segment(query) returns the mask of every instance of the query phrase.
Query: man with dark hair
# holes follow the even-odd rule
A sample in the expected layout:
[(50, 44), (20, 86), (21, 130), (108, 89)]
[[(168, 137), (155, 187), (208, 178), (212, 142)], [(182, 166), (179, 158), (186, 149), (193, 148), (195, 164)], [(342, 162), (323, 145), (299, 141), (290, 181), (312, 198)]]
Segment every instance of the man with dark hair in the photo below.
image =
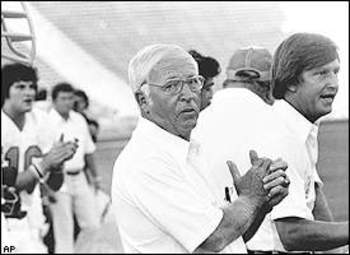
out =
[(74, 157), (65, 163), (63, 168), (64, 176), (64, 182), (62, 186), (55, 195), (57, 202), (51, 205), (53, 220), (55, 243), (55, 252), (60, 253), (74, 253), (74, 243), (73, 234), (74, 230), (73, 217), (74, 212), (82, 232), (94, 230), (99, 227), (99, 219), (97, 213), (93, 191), (88, 184), (84, 169), (90, 171), (92, 179), (91, 183), (96, 192), (99, 188), (100, 177), (97, 174), (94, 158), (95, 145), (92, 140), (89, 132), (87, 123), (83, 116), (73, 110), (74, 96), (75, 89), (68, 83), (58, 83), (52, 90), (52, 95), (53, 107), (49, 113), (49, 120), (56, 128), (55, 136), (62, 134), (69, 139), (76, 140), (79, 146)]
[(284, 140), (289, 146), (285, 148), (285, 153), (289, 166), (287, 172), (291, 179), (290, 192), (288, 197), (272, 210), (271, 218), (275, 224), (277, 232), (274, 239), (276, 249), (283, 251), (319, 251), (332, 249), (349, 243), (349, 227), (348, 222), (335, 222), (322, 189), (323, 184), (317, 173), (316, 164), (318, 156), (318, 142), (317, 138), (319, 122), (319, 118), (331, 112), (333, 102), (338, 90), (338, 74), (340, 67), (337, 48), (333, 41), (323, 35), (307, 33), (296, 33), (284, 40), (278, 47), (274, 55), (274, 61), (272, 67), (272, 77), (273, 95), (277, 100), (273, 107), (276, 117), (284, 124), (280, 132), (286, 133)]
[(47, 90), (45, 89), (39, 89), (39, 90), (35, 98), (36, 101), (40, 101), (48, 99), (47, 98)]
[(236, 51), (231, 58), (228, 65), (227, 70), (227, 78), (223, 84), (223, 88), (232, 87), (237, 87), (246, 88), (250, 90), (260, 97), (266, 104), (272, 105), (274, 101), (272, 94), (272, 88), (270, 82), (271, 77), (270, 74), (270, 70), (272, 62), (272, 56), (268, 50), (264, 48), (256, 47), (250, 47), (246, 48), (242, 48)]
[(218, 76), (221, 71), (221, 69), (218, 61), (212, 57), (206, 56), (201, 55), (201, 54), (194, 50), (190, 50), (189, 52), (193, 58), (194, 58), (198, 65), (198, 67), (199, 75), (203, 76), (205, 78), (205, 82), (201, 91), (201, 105), (200, 110), (204, 110), (208, 105), (210, 105), (212, 97), (213, 97), (213, 86), (215, 85), (214, 80), (215, 77)]
[[(2, 88), (1, 101), (2, 99), (1, 124), (1, 168), (5, 178), (2, 183), (6, 185), (13, 185), (12, 189), (14, 189), (22, 203), (12, 210), (3, 213), (7, 220), (1, 221), (2, 228), (7, 227), (6, 235), (1, 245), (11, 245), (16, 247), (15, 252), (22, 253), (43, 253), (48, 252), (42, 242), (44, 218), (38, 182), (40, 181), (46, 187), (57, 188), (62, 184), (61, 171), (62, 164), (73, 156), (76, 150), (77, 145), (73, 142), (64, 142), (58, 138), (56, 144), (50, 135), (50, 127), (39, 121), (38, 115), (32, 111), (33, 104), (37, 90), (37, 77), (36, 70), (32, 67), (21, 64), (8, 64), (2, 68)], [(15, 171), (15, 173), (11, 173), (14, 177), (15, 183), (9, 184), (6, 180), (8, 174)]]
[(89, 104), (89, 99), (86, 93), (82, 90), (76, 90), (74, 91), (75, 99), (74, 106), (74, 110), (78, 112), (83, 115), (83, 116), (86, 120), (88, 124), (90, 133), (93, 140), (95, 144), (97, 141), (97, 137), (99, 129), (99, 125), (97, 121), (91, 117), (87, 110), (88, 110)]
[(36, 92), (37, 90), (37, 80), (38, 82), (37, 74), (36, 70), (33, 68), (20, 63), (16, 63), (14, 64), (9, 64), (2, 67), (2, 71), (1, 96), (1, 107), (2, 107), (5, 101), (5, 99), (9, 97), (9, 91), (14, 82), (23, 81), (31, 81), (33, 87)]
[(83, 90), (77, 89), (74, 92), (75, 97), (76, 95), (76, 99), (74, 105), (74, 110), (79, 111), (77, 112), (82, 112), (88, 108), (90, 103), (89, 104), (89, 99), (87, 95)]
[[(348, 222), (330, 222), (332, 217), (321, 188), (322, 184), (316, 169), (317, 155), (317, 126), (315, 122), (318, 118), (330, 112), (333, 100), (338, 89), (337, 76), (339, 69), (339, 58), (334, 43), (326, 37), (312, 34), (296, 34), (285, 40), (277, 49), (272, 66), (272, 86), (274, 95), (278, 100), (272, 106), (268, 105), (256, 94), (245, 88), (229, 87), (216, 93), (210, 106), (200, 116), (196, 127), (193, 131), (191, 137), (199, 142), (208, 161), (208, 178), (213, 184), (213, 191), (222, 196), (225, 187), (229, 186), (229, 176), (222, 161), (229, 155), (234, 155), (233, 161), (238, 165), (240, 169), (245, 169), (250, 160), (243, 156), (253, 147), (266, 157), (282, 157), (288, 164), (287, 174), (290, 179), (289, 195), (268, 213), (256, 233), (247, 243), (247, 247), (250, 253), (300, 251), (322, 251), (331, 249), (348, 244)], [(256, 67), (249, 72), (263, 76), (257, 72), (264, 69)], [(265, 68), (267, 76), (269, 68)], [(236, 69), (235, 74), (240, 71)]]

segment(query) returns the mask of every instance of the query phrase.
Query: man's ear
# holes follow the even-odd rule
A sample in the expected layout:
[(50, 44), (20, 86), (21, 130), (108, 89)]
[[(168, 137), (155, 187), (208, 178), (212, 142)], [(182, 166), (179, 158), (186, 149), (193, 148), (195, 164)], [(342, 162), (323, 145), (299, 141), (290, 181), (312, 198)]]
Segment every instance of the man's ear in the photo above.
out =
[(296, 93), (298, 90), (298, 88), (304, 81), (302, 74), (298, 75), (296, 79), (293, 80), (292, 84), (287, 85), (287, 91), (291, 92), (292, 93)]
[(138, 104), (141, 110), (141, 112), (145, 113), (149, 113), (149, 100), (148, 98), (143, 91), (139, 90), (135, 92), (135, 97)]
[(292, 93), (296, 93), (298, 88), (298, 85), (288, 85), (287, 88), (287, 90), (291, 92)]

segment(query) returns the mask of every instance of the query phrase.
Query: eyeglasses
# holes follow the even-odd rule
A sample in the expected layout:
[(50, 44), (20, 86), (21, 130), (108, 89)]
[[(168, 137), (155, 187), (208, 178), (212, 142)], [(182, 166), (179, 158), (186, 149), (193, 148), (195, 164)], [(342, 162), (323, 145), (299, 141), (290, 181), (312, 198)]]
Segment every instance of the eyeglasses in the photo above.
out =
[(199, 75), (190, 78), (184, 79), (178, 79), (180, 78), (172, 79), (168, 80), (164, 85), (151, 83), (146, 83), (150, 86), (158, 87), (163, 90), (166, 94), (171, 95), (175, 95), (181, 92), (185, 83), (186, 83), (192, 92), (200, 92), (204, 84), (205, 80), (205, 78)]

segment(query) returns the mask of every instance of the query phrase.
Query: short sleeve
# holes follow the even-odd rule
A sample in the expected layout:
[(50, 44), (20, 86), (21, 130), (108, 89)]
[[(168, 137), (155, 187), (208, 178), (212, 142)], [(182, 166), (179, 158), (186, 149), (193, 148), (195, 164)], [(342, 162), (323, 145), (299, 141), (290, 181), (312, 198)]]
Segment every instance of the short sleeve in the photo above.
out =
[(272, 209), (271, 214), (271, 218), (274, 220), (281, 218), (292, 217), (296, 217), (309, 219), (313, 219), (312, 213), (307, 206), (307, 202), (305, 196), (304, 181), (303, 179), (296, 170), (297, 165), (293, 164), (295, 162), (288, 161), (288, 169), (285, 171), (290, 180), (289, 191), (288, 195), (277, 205)]
[(151, 159), (143, 165), (143, 169), (132, 176), (132, 183), (128, 184), (130, 194), (134, 202), (147, 217), (158, 227), (166, 233), (172, 236), (190, 252), (193, 252), (202, 242), (206, 240), (209, 236), (218, 226), (223, 216), (223, 210), (213, 206), (208, 200), (197, 194), (191, 185), (181, 177), (173, 166), (164, 160), (158, 159)]

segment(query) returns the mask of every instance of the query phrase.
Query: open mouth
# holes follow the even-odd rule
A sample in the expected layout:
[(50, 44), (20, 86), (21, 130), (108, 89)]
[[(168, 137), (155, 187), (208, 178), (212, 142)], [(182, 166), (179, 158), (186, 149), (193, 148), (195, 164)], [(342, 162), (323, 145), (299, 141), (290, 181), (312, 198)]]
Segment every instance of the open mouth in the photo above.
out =
[(334, 98), (335, 98), (335, 94), (323, 94), (325, 95), (321, 95), (320, 98), (325, 101), (328, 102), (333, 102)]
[(29, 104), (33, 102), (33, 99), (29, 98), (28, 99), (24, 99), (24, 103), (25, 103)]

